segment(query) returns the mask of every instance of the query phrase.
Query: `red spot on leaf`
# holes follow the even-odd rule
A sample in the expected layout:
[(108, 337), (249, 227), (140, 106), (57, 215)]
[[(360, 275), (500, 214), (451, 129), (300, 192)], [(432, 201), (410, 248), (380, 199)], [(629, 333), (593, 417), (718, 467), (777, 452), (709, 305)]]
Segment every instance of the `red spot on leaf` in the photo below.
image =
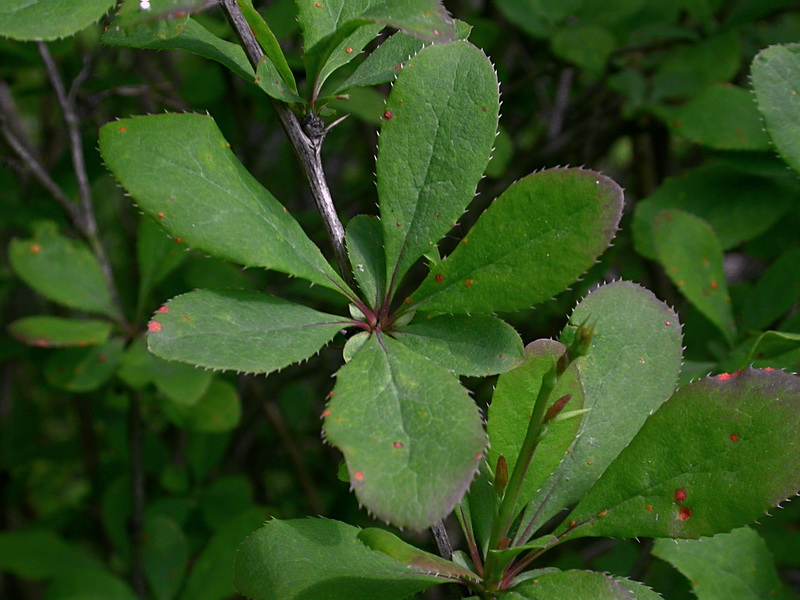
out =
[(163, 219), (165, 217), (164, 213), (160, 212), (156, 215), (159, 220)]
[(608, 514), (608, 510), (604, 510), (597, 514), (598, 519), (599, 518), (602, 518), (606, 516)]
[(444, 278), (445, 277), (441, 274), (437, 274), (434, 278), (434, 280), (438, 283), (442, 282)]
[(394, 442), (393, 445), (394, 448), (399, 449), (404, 447), (404, 444), (401, 442)]
[(475, 459), (477, 460), (481, 460), (483, 459), (483, 455), (482, 453), (478, 453), (475, 455)]
[(176, 18), (182, 18), (187, 13), (180, 11), (178, 12), (176, 12), (175, 15)]
[(714, 290), (718, 289), (718, 284), (717, 282), (712, 280), (710, 283), (710, 287), (713, 291)]
[(155, 332), (160, 332), (162, 329), (162, 324), (154, 320), (151, 320), (148, 324), (147, 329), (148, 327), (148, 332), (154, 333)]
[(730, 435), (730, 439), (732, 442), (736, 442), (740, 439), (739, 438), (738, 434), (734, 433)]
[(774, 368), (770, 367), (768, 367), (764, 369), (764, 371), (769, 372), (770, 372), (774, 371)]
[(40, 339), (35, 342), (35, 344), (36, 346), (44, 348), (44, 347), (48, 347), (48, 345), (49, 345), (47, 341), (43, 339)]
[(505, 355), (504, 354), (500, 354), (499, 357), (501, 360), (505, 359)]
[(719, 380), (722, 381), (726, 381), (734, 378), (738, 376), (741, 372), (741, 370), (739, 370), (732, 373), (723, 373), (718, 376)]
[(167, 313), (169, 312), (169, 308), (166, 306), (162, 306), (158, 308), (156, 312), (161, 313)]
[(316, 2), (315, 5), (317, 8), (321, 8), (322, 6), (323, 5), (319, 2)]
[(680, 520), (685, 521), (687, 521), (691, 516), (691, 510), (687, 507), (681, 507), (679, 511), (679, 515)]
[(652, 505), (646, 505), (645, 508), (648, 511), (652, 511), (653, 509)]
[(569, 523), (569, 527), (570, 529), (574, 528), (577, 524), (578, 523), (574, 520), (571, 520)]
[(466, 279), (464, 283), (465, 287), (469, 287), (473, 284), (473, 280), (469, 279)]
[(41, 252), (42, 249), (40, 245), (36, 243), (29, 245), (29, 252), (33, 254), (37, 254)]
[(589, 460), (588, 462), (587, 460), (587, 465), (590, 466), (594, 465), (593, 464), (593, 461)]
[(385, 120), (389, 120), (393, 118), (393, 113), (391, 110), (387, 110), (383, 113), (383, 117)]
[(107, 361), (107, 356), (103, 354), (101, 354), (97, 356), (97, 361), (103, 363)]
[(176, 243), (181, 244), (183, 241), (181, 237), (177, 237), (174, 239)]
[(322, 417), (326, 417), (330, 415), (331, 413), (331, 411), (326, 409), (322, 413)]
[(183, 316), (183, 320), (186, 322), (189, 322), (190, 320), (190, 318), (186, 316)]
[(665, 326), (671, 326), (671, 321), (666, 321), (664, 322)]
[(355, 479), (359, 481), (362, 481), (364, 478), (364, 476), (362, 472), (360, 471), (356, 471), (354, 474)]
[(487, 112), (487, 108), (486, 107), (482, 107), (482, 112), (485, 112), (483, 113)]
[(686, 500), (687, 494), (686, 489), (680, 488), (676, 490), (674, 494), (674, 498), (676, 503), (681, 503)]
[(118, 129), (120, 132), (125, 133), (128, 131), (126, 127), (122, 126), (121, 125)]
[(345, 49), (345, 52), (349, 54), (353, 52), (353, 48), (349, 47)]

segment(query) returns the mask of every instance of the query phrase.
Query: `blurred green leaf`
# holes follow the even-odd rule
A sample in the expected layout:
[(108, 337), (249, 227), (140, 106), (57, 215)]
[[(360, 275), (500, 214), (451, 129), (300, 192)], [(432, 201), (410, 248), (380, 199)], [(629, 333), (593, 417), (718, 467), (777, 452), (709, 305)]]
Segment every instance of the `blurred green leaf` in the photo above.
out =
[(800, 248), (793, 248), (780, 256), (769, 266), (748, 295), (741, 316), (741, 330), (762, 329), (769, 326), (789, 311), (800, 298)]
[(100, 569), (100, 563), (76, 546), (66, 542), (53, 531), (44, 529), (30, 529), (0, 532), (0, 571), (8, 572), (24, 578), (37, 580), (53, 578), (73, 572)]
[(45, 378), (50, 385), (71, 392), (87, 392), (96, 390), (109, 381), (114, 374), (121, 359), (123, 351), (123, 340), (119, 338), (113, 338), (104, 344), (86, 348), (70, 348), (58, 350), (51, 354), (44, 365), (44, 372)]
[(222, 432), (231, 430), (239, 424), (241, 412), (240, 399), (235, 387), (226, 381), (215, 379), (210, 384), (205, 392), (197, 401), (190, 405), (176, 402), (172, 402), (162, 408), (168, 417), (181, 427), (194, 431), (207, 432)]
[(185, 248), (177, 244), (152, 220), (148, 218), (141, 218), (137, 239), (137, 258), (139, 269), (139, 303), (145, 302), (154, 286), (163, 280), (183, 262), (187, 255)]
[(118, 13), (118, 21), (122, 27), (131, 27), (143, 23), (172, 18), (180, 18), (193, 12), (197, 12), (207, 7), (207, 0), (122, 0)]
[(607, 29), (595, 24), (584, 24), (582, 25), (572, 25), (558, 29), (550, 39), (551, 46), (554, 54), (567, 61), (572, 63), (594, 75), (598, 75), (602, 73), (610, 56), (614, 49), (616, 44), (614, 37)]
[(524, 30), (528, 34), (536, 37), (545, 38), (553, 34), (557, 25), (576, 12), (583, 4), (582, 0), (496, 0), (496, 4), (507, 19)]
[(147, 582), (155, 600), (171, 600), (176, 594), (184, 578), (189, 557), (187, 541), (179, 525), (171, 519), (159, 515), (147, 519), (144, 526), (145, 540), (143, 551), (144, 572)]
[(29, 345), (41, 347), (85, 346), (105, 343), (110, 335), (112, 327), (110, 322), (97, 320), (80, 320), (48, 316), (33, 316), (16, 320), (8, 326), (9, 332), (15, 338)]
[(69, 36), (97, 21), (114, 5), (114, 0), (82, 0), (77, 3), (72, 0), (5, 0), (0, 7), (0, 35), (23, 41), (44, 40), (52, 40)]
[(104, 570), (81, 570), (64, 575), (54, 580), (43, 596), (43, 600), (136, 600), (136, 596), (130, 588), (122, 579)]

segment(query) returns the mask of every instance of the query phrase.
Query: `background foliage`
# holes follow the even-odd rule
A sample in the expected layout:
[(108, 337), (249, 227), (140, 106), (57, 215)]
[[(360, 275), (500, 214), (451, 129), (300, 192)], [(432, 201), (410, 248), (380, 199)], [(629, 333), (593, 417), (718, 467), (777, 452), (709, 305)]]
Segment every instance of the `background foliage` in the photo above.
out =
[[(210, 112), (241, 162), (291, 211), (318, 246), (329, 249), (322, 223), (277, 118), (261, 92), (216, 63), (186, 52), (127, 49), (100, 42), (110, 2), (85, 3), (87, 13), (67, 10), (54, 31), (19, 31), (14, 0), (0, 10), (0, 35), (49, 39), (45, 54), (35, 42), (0, 38), (0, 153), (0, 222), (3, 234), (0, 300), (7, 329), (0, 333), (0, 441), (0, 596), (12, 598), (136, 597), (219, 600), (233, 596), (232, 556), (243, 539), (271, 516), (286, 519), (315, 513), (362, 526), (371, 522), (337, 474), (341, 455), (319, 441), (321, 413), (345, 342), (340, 335), (313, 360), (264, 377), (206, 372), (158, 359), (147, 353), (142, 339), (152, 315), (165, 300), (197, 288), (258, 290), (311, 304), (324, 312), (338, 304), (332, 291), (275, 273), (241, 268), (185, 248), (139, 214), (112, 180), (96, 151), (99, 127), (117, 117), (162, 112)], [(760, 96), (780, 56), (760, 55), (752, 72), (759, 96), (751, 94), (751, 63), (763, 47), (800, 41), (800, 10), (790, 0), (608, 1), (462, 0), (444, 3), (453, 15), (473, 26), (469, 39), (492, 58), (502, 85), (501, 129), (479, 196), (440, 249), (446, 255), (487, 204), (513, 182), (531, 171), (558, 165), (584, 165), (610, 175), (626, 188), (626, 210), (615, 244), (574, 288), (531, 310), (504, 316), (526, 341), (558, 335), (574, 305), (597, 283), (622, 278), (641, 283), (680, 313), (686, 346), (682, 381), (755, 364), (797, 371), (800, 327), (800, 211), (796, 135), (799, 119)], [(330, 109), (352, 116), (331, 131), (323, 148), (326, 170), (342, 220), (375, 210), (374, 157), (389, 86), (353, 89), (348, 100), (332, 100)], [(554, 566), (629, 574), (673, 600), (692, 597), (680, 560), (667, 544), (603, 539), (570, 543), (554, 553)], [(774, 554), (787, 590), (800, 586), (800, 504), (793, 504), (756, 527), (767, 547), (743, 533), (742, 546)], [(277, 35), (296, 77), (300, 77), (300, 41), (293, 1), (255, 3)], [(45, 64), (50, 55), (75, 113), (68, 116), (85, 156), (86, 182), (73, 162), (73, 143)], [(197, 22), (223, 38), (234, 39), (222, 15), (214, 9), (194, 15)], [(70, 201), (89, 198), (98, 227), (70, 217)], [(466, 381), (484, 407), (491, 393), (492, 378)], [(35, 162), (55, 185), (48, 189), (31, 172)], [(108, 291), (105, 264), (111, 265), (118, 298)], [(341, 86), (356, 70), (331, 75)], [(168, 48), (156, 35), (149, 47)]]

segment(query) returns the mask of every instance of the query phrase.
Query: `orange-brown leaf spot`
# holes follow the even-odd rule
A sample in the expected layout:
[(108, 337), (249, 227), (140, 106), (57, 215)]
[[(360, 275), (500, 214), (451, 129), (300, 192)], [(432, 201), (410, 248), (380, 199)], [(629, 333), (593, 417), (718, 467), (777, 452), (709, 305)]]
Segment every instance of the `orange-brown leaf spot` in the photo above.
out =
[(37, 254), (41, 252), (42, 248), (41, 247), (38, 243), (34, 243), (29, 246), (29, 252), (33, 254)]
[(441, 274), (437, 274), (434, 278), (434, 280), (438, 283), (442, 282), (444, 278), (443, 274), (439, 273)]
[(473, 284), (473, 280), (469, 279), (466, 279), (464, 283), (465, 287), (469, 287)]
[(734, 433), (730, 435), (730, 439), (732, 442), (736, 442), (740, 439), (739, 438), (738, 434)]

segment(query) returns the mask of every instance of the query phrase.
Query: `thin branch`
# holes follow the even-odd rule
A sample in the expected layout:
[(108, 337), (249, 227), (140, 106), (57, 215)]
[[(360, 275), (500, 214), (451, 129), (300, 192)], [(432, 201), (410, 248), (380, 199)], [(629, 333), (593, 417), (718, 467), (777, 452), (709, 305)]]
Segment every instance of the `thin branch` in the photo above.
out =
[[(335, 208), (325, 175), (321, 159), (321, 147), (326, 134), (329, 129), (317, 114), (310, 112), (305, 116), (302, 123), (288, 105), (270, 97), (271, 102), (292, 145), (302, 169), (309, 183), (315, 202), (324, 222), (326, 230), (331, 241), (336, 259), (343, 277), (350, 287), (355, 288), (355, 283), (345, 246), (345, 232)], [(264, 57), (264, 53), (258, 44), (238, 5), (236, 0), (221, 0), (221, 4), (230, 23), (243, 46), (249, 61), (255, 72), (259, 63)]]
[(453, 549), (446, 529), (444, 525), (443, 521), (437, 521), (431, 528), (436, 545), (438, 554), (443, 558), (450, 560), (453, 553)]
[(144, 561), (144, 544), (145, 540), (144, 519), (146, 496), (143, 459), (144, 445), (144, 429), (141, 411), (141, 400), (138, 391), (133, 391), (129, 399), (128, 422), (128, 443), (131, 478), (132, 511), (129, 521), (129, 528), (131, 543), (131, 582), (136, 596), (142, 600), (146, 598), (146, 585)]

